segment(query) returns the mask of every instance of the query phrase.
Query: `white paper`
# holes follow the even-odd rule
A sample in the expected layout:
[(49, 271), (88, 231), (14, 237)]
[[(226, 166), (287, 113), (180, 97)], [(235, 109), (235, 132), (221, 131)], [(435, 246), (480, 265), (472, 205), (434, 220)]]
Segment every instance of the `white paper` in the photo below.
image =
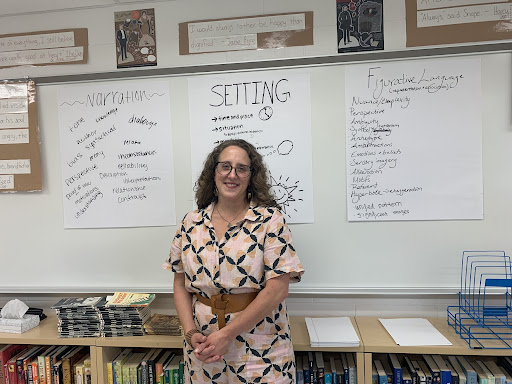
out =
[(59, 93), (59, 121), (61, 136), (61, 155), (65, 228), (71, 228), (157, 226), (172, 225), (176, 223), (169, 91), (167, 82), (159, 81), (138, 80), (95, 84), (86, 86), (62, 88)]
[(493, 4), (466, 6), (438, 9), (426, 10), (417, 12), (417, 28), (436, 26), (453, 25), (467, 23), (471, 23), (493, 21), (508, 20), (512, 19), (512, 11), (509, 3), (504, 3), (502, 4)]
[(503, 3), (507, 3), (509, 0), (434, 0), (430, 1), (420, 0), (416, 0), (417, 4), (417, 10), (433, 9), (447, 7), (464, 6), (476, 4), (482, 4), (486, 3), (488, 4)]
[(0, 113), (28, 113), (28, 100), (25, 94), (25, 98), (14, 98), (4, 99), (0, 100)]
[(0, 175), (0, 190), (5, 189), (14, 189), (14, 175)]
[(305, 13), (297, 13), (299, 14), (278, 15), (236, 19), (228, 20), (218, 20), (188, 24), (188, 31), (189, 39), (193, 39), (205, 37), (225, 36), (264, 33), (280, 31), (301, 30), (305, 29)]
[(47, 34), (29, 35), (15, 36), (0, 38), (0, 52), (21, 50), (38, 49), (74, 46), (74, 34), (73, 30), (68, 32), (48, 33)]
[(19, 51), (5, 52), (0, 52), (0, 67), (20, 65), (41, 64), (50, 64), (64, 62), (80, 61), (84, 59), (84, 51), (82, 46), (78, 46), (76, 47), (71, 47), (46, 49)]
[(349, 317), (336, 317), (314, 318), (305, 317), (305, 319), (312, 347), (331, 347), (340, 346), (344, 347), (359, 346), (360, 341)]
[(293, 223), (313, 223), (313, 212), (310, 95), (309, 74), (286, 71), (238, 73), (193, 78), (189, 79), (189, 108), (192, 155), (192, 183), (196, 182), (208, 153), (219, 143), (228, 139), (243, 139), (252, 143), (263, 157), (270, 171), (272, 188), (288, 222)]
[(189, 40), (189, 52), (192, 53), (212, 52), (219, 51), (231, 51), (238, 50), (257, 49), (257, 34), (247, 34), (245, 35), (224, 36), (205, 38), (197, 38)]
[(452, 343), (441, 334), (427, 319), (417, 318), (379, 319), (379, 320), (397, 344), (401, 346), (407, 346), (452, 345)]
[(0, 160), (0, 175), (19, 174), (31, 174), (30, 159), (11, 159), (9, 160)]
[(9, 114), (0, 114), (0, 129), (11, 128), (28, 128), (29, 124), (28, 113), (11, 113)]
[(0, 144), (20, 144), (29, 143), (29, 129), (0, 129)]
[(481, 64), (479, 59), (464, 59), (447, 60), (418, 60), (390, 63), (378, 63), (350, 66), (345, 71), (347, 197), (348, 221), (483, 219), (481, 82)]

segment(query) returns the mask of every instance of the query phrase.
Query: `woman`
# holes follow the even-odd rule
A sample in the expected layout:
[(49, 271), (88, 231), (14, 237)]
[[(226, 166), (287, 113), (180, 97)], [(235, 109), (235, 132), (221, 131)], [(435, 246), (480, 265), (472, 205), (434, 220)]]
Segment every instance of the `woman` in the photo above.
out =
[(155, 45), (154, 40), (150, 35), (152, 30), (152, 21), (150, 17), (144, 9), (141, 13), (141, 17), (138, 19), (138, 23), (140, 30), (141, 37), (139, 43), (140, 47), (146, 46), (150, 46)]
[(169, 262), (174, 275), (174, 298), (177, 311), (185, 333), (184, 353), (185, 357), (185, 378), (187, 383), (242, 383), (252, 382), (295, 383), (295, 364), (285, 303), (290, 281), (299, 281), (304, 270), (294, 250), (290, 232), (269, 187), (266, 168), (261, 156), (251, 144), (243, 140), (229, 140), (218, 145), (208, 156), (198, 182), (196, 201), (199, 209), (186, 215), (172, 243)]

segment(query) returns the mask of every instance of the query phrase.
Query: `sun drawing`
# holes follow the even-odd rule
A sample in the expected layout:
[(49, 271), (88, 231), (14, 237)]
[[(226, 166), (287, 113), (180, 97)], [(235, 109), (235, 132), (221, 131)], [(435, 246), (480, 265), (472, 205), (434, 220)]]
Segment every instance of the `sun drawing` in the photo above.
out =
[(279, 177), (279, 180), (276, 180), (271, 174), (270, 178), (271, 184), (277, 203), (281, 206), (283, 212), (289, 216), (291, 212), (288, 210), (293, 209), (296, 213), (297, 211), (292, 205), (290, 208), (290, 202), (301, 201), (303, 200), (300, 198), (296, 198), (291, 194), (295, 191), (298, 192), (302, 192), (302, 189), (297, 189), (299, 181), (296, 181), (294, 185), (288, 185), (289, 177), (282, 181), (282, 176)]

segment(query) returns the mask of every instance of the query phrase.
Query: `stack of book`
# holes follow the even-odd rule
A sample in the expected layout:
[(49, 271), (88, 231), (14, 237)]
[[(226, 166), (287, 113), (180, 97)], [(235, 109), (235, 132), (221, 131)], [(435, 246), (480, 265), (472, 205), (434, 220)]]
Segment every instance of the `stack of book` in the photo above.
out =
[(161, 314), (153, 314), (151, 318), (144, 324), (144, 329), (147, 334), (158, 335), (163, 335), (178, 336), (182, 335), (182, 328), (178, 316), (167, 315)]
[(109, 299), (104, 306), (97, 307), (100, 317), (102, 325), (100, 335), (103, 337), (126, 336), (140, 336), (144, 335), (144, 324), (151, 316), (151, 311), (149, 305), (155, 298), (155, 294), (128, 293), (124, 292), (117, 292)]
[(101, 319), (97, 309), (106, 303), (106, 297), (88, 297), (86, 298), (64, 298), (51, 307), (56, 310), (58, 321), (58, 337), (64, 338), (85, 337), (97, 337), (101, 335)]

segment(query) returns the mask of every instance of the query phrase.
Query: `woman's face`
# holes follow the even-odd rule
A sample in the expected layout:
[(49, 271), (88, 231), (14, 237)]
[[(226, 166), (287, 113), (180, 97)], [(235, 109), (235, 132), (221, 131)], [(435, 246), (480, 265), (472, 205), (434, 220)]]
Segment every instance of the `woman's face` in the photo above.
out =
[(222, 151), (219, 156), (218, 162), (229, 163), (233, 168), (229, 174), (225, 175), (221, 175), (216, 168), (215, 173), (215, 181), (218, 191), (219, 200), (223, 200), (235, 202), (246, 200), (246, 191), (250, 181), (251, 177), (241, 178), (236, 174), (235, 169), (238, 166), (250, 166), (251, 164), (248, 154), (245, 150), (237, 146), (229, 146)]

